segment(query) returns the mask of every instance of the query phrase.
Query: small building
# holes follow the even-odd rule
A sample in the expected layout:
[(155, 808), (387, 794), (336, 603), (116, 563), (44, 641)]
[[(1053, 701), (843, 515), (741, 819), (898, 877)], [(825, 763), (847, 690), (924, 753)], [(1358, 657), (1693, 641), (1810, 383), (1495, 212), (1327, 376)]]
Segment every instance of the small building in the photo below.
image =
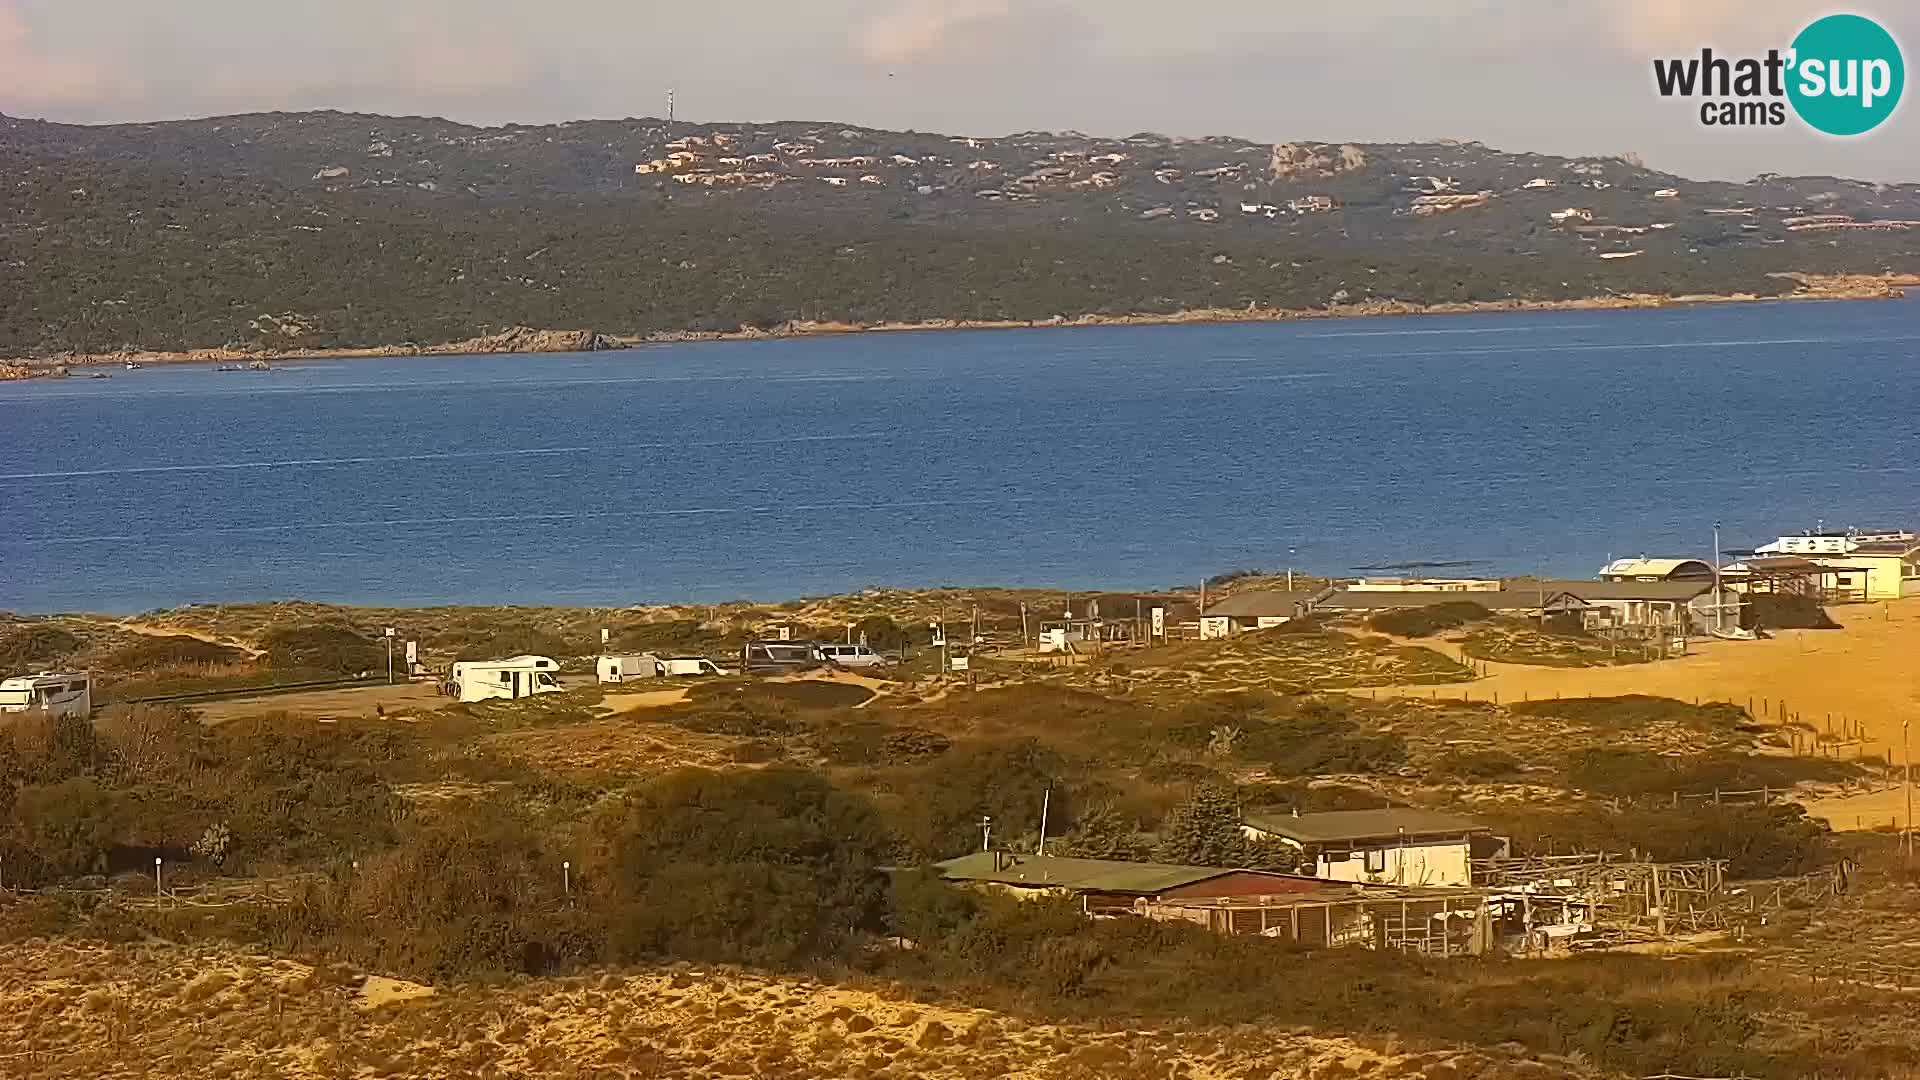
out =
[(1503, 586), (1499, 579), (1483, 578), (1361, 578), (1342, 587), (1351, 591), (1388, 592), (1484, 592), (1499, 591)]
[(1475, 840), (1490, 851), (1494, 844), (1487, 828), (1465, 817), (1424, 809), (1390, 808), (1299, 814), (1251, 814), (1243, 816), (1242, 829), (1253, 839), (1276, 839), (1301, 851), (1312, 862), (1314, 876), (1325, 880), (1405, 886), (1470, 886)]
[(1557, 588), (1540, 589), (1510, 585), (1496, 590), (1340, 589), (1315, 600), (1311, 606), (1312, 612), (1364, 616), (1383, 611), (1414, 609), (1449, 603), (1473, 603), (1495, 614), (1530, 618), (1584, 609), (1586, 605)]
[(1313, 600), (1329, 590), (1259, 590), (1236, 594), (1208, 607), (1200, 616), (1200, 636), (1204, 639), (1224, 638), (1243, 632), (1266, 629), (1282, 625), (1307, 613)]
[(1714, 575), (1714, 567), (1707, 561), (1689, 558), (1650, 558), (1644, 556), (1637, 558), (1623, 558), (1610, 561), (1599, 573), (1600, 580), (1618, 582), (1649, 582), (1675, 580), (1711, 580)]
[[(1710, 573), (1705, 579), (1623, 580), (1508, 579), (1508, 589), (1522, 593), (1534, 591), (1563, 594), (1578, 601), (1584, 627), (1589, 630), (1624, 632), (1644, 636), (1667, 634), (1678, 636), (1706, 634), (1717, 628), (1730, 629), (1739, 625), (1739, 595), (1723, 584), (1718, 594)], [(1563, 605), (1563, 612), (1573, 611), (1573, 605)]]
[(1834, 572), (1833, 584), (1836, 598), (1871, 602), (1920, 595), (1920, 537), (1910, 530), (1851, 531), (1843, 532), (1817, 532), (1783, 537), (1755, 549), (1755, 556), (1790, 555), (1804, 557)]
[(980, 851), (932, 864), (946, 881), (1001, 890), (1021, 898), (1068, 897), (1079, 899), (1083, 910), (1091, 914), (1133, 913), (1137, 900), (1162, 898), (1189, 900), (1241, 896), (1256, 896), (1323, 891), (1328, 883), (1301, 875), (1257, 870), (1026, 854), (994, 850)]

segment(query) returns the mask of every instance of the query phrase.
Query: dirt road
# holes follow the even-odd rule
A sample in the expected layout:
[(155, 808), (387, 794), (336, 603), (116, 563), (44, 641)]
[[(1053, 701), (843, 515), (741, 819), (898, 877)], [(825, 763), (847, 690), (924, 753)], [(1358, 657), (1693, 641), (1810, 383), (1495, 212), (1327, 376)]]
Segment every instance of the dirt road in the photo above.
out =
[(346, 717), (371, 717), (377, 709), (391, 712), (400, 709), (436, 709), (448, 703), (448, 699), (440, 695), (435, 684), (428, 682), (347, 688), (224, 699), (191, 705), (207, 724), (217, 724), (244, 717), (283, 712), (292, 716), (318, 720)]

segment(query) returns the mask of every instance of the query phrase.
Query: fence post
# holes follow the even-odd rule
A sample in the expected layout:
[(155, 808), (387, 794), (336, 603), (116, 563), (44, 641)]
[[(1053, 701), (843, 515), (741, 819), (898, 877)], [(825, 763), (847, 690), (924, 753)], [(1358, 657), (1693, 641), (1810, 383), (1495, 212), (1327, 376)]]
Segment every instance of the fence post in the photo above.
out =
[(1721, 795), (1720, 790), (1716, 787), (1713, 793), (1713, 800), (1715, 805), (1719, 805), (1721, 802)]

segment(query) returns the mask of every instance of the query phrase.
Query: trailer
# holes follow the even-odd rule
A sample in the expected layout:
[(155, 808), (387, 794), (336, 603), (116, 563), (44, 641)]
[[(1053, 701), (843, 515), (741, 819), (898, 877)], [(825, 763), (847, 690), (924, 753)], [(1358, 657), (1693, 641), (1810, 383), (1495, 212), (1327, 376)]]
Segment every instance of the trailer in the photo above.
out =
[(557, 676), (559, 666), (553, 659), (541, 656), (523, 655), (497, 660), (460, 662), (453, 665), (447, 686), (448, 695), (463, 703), (497, 699), (515, 700), (540, 694), (562, 692)]
[(661, 677), (665, 672), (660, 658), (649, 653), (629, 655), (602, 655), (596, 661), (596, 673), (598, 682), (604, 684)]
[(85, 717), (91, 715), (91, 679), (89, 673), (39, 673), (0, 680), (0, 714), (42, 711), (53, 717), (75, 715)]

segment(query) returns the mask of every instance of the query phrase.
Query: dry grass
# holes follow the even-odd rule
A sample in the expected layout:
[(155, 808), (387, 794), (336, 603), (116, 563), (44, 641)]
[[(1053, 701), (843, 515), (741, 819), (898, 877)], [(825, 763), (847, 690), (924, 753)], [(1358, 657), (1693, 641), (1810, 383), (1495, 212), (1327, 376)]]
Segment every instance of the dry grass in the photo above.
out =
[(1328, 631), (1301, 633), (1283, 627), (1220, 640), (1178, 642), (1133, 653), (1101, 667), (1069, 669), (1068, 682), (1091, 687), (1119, 687), (1159, 697), (1257, 688), (1286, 693), (1413, 684), (1441, 684), (1466, 681), (1472, 674), (1460, 663), (1426, 647), (1398, 644), (1384, 637)]
[(310, 1080), (374, 1075), (443, 1080), (489, 1077), (759, 1077), (814, 1078), (919, 1077), (961, 1080), (995, 1077), (1189, 1077), (1197, 1080), (1279, 1076), (1559, 1080), (1600, 1075), (1572, 1060), (1530, 1058), (1515, 1049), (1407, 1048), (1265, 1027), (1138, 1029), (1033, 1023), (989, 1010), (914, 1002), (904, 994), (726, 972), (687, 970), (522, 982), (506, 988), (423, 988), (265, 957), (170, 947), (28, 943), (0, 956), (0, 1073), (23, 1080), (73, 1077), (183, 1076)]

